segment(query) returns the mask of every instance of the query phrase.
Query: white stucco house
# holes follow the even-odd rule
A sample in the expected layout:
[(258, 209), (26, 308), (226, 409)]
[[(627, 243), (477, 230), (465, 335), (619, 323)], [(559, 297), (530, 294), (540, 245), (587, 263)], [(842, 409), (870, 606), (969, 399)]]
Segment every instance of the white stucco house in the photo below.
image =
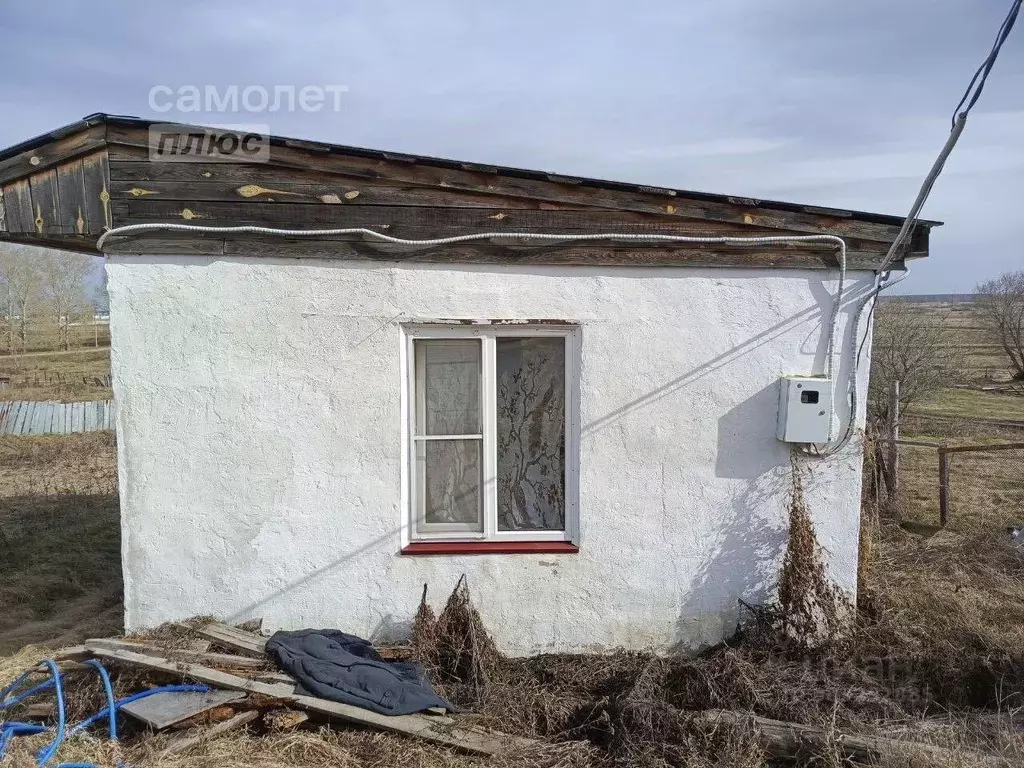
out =
[[(869, 365), (853, 356), (854, 317), (902, 220), (897, 217), (625, 184), (267, 137), (257, 157), (238, 153), (215, 132), (99, 115), (0, 153), (0, 238), (104, 254), (107, 260), (122, 519), (126, 625), (130, 630), (204, 613), (234, 622), (261, 616), (267, 628), (328, 626), (379, 639), (407, 634), (424, 583), (438, 605), (465, 573), (484, 621), (507, 653), (701, 646), (734, 631), (739, 599), (770, 599), (786, 539), (791, 451), (816, 441), (821, 457), (804, 456), (808, 503), (835, 582), (855, 591), (862, 453), (857, 429), (843, 442), (853, 394), (862, 420)], [(823, 382), (788, 401), (811, 421), (779, 433), (780, 380), (793, 375)], [(926, 256), (931, 222), (919, 222), (905, 256)], [(212, 148), (168, 150), (168, 134), (213, 139)]]

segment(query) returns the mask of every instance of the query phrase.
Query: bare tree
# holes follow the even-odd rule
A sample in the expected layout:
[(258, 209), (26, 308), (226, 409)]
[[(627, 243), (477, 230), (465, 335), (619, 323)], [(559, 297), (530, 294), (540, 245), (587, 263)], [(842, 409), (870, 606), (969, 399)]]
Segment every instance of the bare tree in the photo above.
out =
[[(962, 372), (963, 350), (957, 345), (949, 343), (944, 337), (945, 314), (927, 311), (904, 300), (891, 299), (880, 302), (876, 314), (872, 358), (869, 406), (869, 415), (874, 424), (897, 423), (910, 407), (945, 386)], [(893, 383), (899, 381), (898, 413), (890, 415), (890, 394)]]
[(43, 282), (43, 293), (58, 331), (57, 347), (67, 350), (71, 348), (70, 328), (75, 319), (82, 317), (89, 307), (87, 285), (87, 279), (92, 269), (92, 260), (86, 255), (49, 250), (41, 260), (41, 267)]
[[(951, 344), (944, 337), (944, 327), (948, 320), (947, 315), (897, 298), (880, 301), (876, 311), (868, 410), (869, 423), (875, 435), (889, 439), (897, 438), (900, 422), (909, 408), (954, 381), (963, 370), (963, 349), (957, 344)], [(895, 443), (875, 442), (873, 491), (891, 514), (898, 514), (899, 456)], [(897, 401), (893, 402), (892, 394), (896, 381), (899, 385)]]
[(998, 337), (1001, 345), (1010, 359), (1013, 378), (1017, 380), (1024, 380), (1024, 270), (1004, 274), (997, 278), (980, 283), (976, 288), (977, 297), (976, 301), (984, 316)]
[[(20, 342), (21, 352), (27, 351), (29, 318), (41, 296), (43, 278), (40, 262), (41, 251), (26, 246), (5, 244), (0, 246), (0, 281), (2, 281), (8, 321), (8, 347), (10, 355), (16, 352), (16, 339)], [(17, 336), (15, 332), (16, 322), (18, 327)]]

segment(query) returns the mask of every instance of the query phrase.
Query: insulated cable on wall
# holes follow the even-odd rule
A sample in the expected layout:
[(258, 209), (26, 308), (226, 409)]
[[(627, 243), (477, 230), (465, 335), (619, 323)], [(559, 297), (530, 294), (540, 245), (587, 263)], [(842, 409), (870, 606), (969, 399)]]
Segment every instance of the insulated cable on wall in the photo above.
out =
[(360, 235), (393, 244), (421, 247), (430, 247), (456, 244), (481, 240), (506, 239), (558, 242), (602, 241), (659, 242), (701, 244), (724, 244), (742, 246), (756, 246), (800, 242), (820, 242), (832, 244), (838, 249), (839, 274), (827, 331), (826, 359), (824, 375), (830, 380), (832, 399), (832, 413), (829, 420), (828, 442), (833, 441), (835, 426), (835, 372), (836, 336), (840, 310), (844, 296), (847, 267), (847, 248), (845, 240), (838, 236), (825, 234), (746, 237), (722, 236), (695, 236), (653, 233), (587, 233), (486, 232), (429, 239), (413, 239), (399, 238), (366, 228), (354, 228), (295, 230), (248, 225), (236, 226), (214, 226), (173, 223), (141, 223), (121, 226), (107, 231), (97, 240), (97, 248), (101, 251), (108, 238), (152, 231), (181, 231), (208, 234), (254, 234), (287, 237), (327, 237), (351, 235)]

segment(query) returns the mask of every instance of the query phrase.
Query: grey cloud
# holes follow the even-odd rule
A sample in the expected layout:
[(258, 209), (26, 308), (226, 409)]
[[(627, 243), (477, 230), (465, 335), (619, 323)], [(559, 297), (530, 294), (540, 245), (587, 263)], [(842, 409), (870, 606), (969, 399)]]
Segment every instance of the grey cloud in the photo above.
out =
[[(45, 25), (39, 23), (40, 4), (7, 3), (0, 7), (0, 47), (6, 59), (31, 64), (0, 68), (0, 144), (8, 145), (98, 110), (149, 117), (148, 92), (153, 85), (348, 84), (342, 112), (167, 116), (191, 121), (268, 121), (278, 134), (647, 183), (902, 214), (946, 135), (950, 113), (974, 68), (986, 53), (1006, 7), (995, 0), (863, 0), (858, 3), (823, 3), (818, 0), (725, 0), (563, 3), (531, 0), (508, 4), (447, 0), (418, 4), (388, 0), (370, 3), (318, 0), (300, 3), (183, 0), (171, 6), (118, 0), (49, 0)], [(1024, 121), (1024, 30), (1018, 29), (1005, 47), (981, 103), (925, 214), (948, 221), (933, 237), (933, 257), (903, 287), (912, 292), (967, 290), (978, 280), (1019, 264), (1021, 255), (1010, 225), (1024, 188), (1020, 142)]]

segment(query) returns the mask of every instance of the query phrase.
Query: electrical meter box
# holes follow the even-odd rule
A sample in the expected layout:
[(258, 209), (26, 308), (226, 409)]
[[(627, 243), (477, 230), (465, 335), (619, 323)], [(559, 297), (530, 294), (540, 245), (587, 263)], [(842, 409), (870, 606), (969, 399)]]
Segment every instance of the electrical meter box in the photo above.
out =
[(828, 441), (830, 424), (832, 419), (831, 380), (824, 378), (787, 376), (780, 379), (780, 383), (777, 436), (779, 440), (792, 443), (824, 443)]

